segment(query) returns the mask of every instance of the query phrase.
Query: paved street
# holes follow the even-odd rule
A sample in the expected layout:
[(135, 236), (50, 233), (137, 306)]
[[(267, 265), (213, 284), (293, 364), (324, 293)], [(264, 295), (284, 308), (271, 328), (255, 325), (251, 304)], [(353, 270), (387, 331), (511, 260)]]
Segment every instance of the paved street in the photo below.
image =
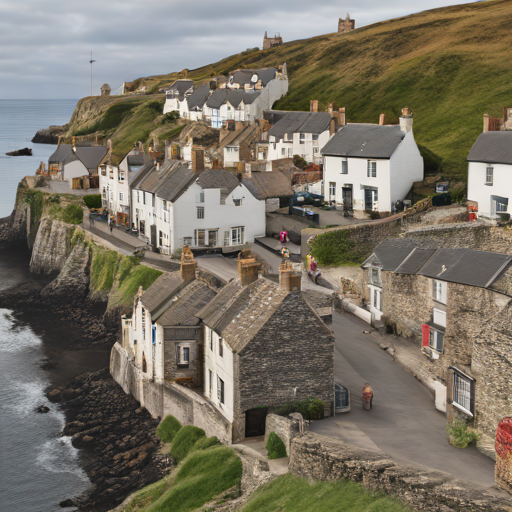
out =
[[(331, 327), (336, 337), (335, 364), (335, 380), (351, 388), (351, 411), (311, 424), (311, 430), (323, 434), (338, 437), (349, 443), (371, 449), (380, 449), (401, 463), (413, 463), (448, 472), (458, 477), (486, 486), (494, 485), (494, 461), (481, 454), (473, 447), (462, 450), (448, 445), (445, 428), (446, 415), (436, 410), (430, 394), (423, 385), (401, 367), (364, 332), (369, 330), (368, 324), (348, 313), (334, 313)], [(362, 409), (362, 387), (368, 381), (375, 392), (372, 411)]]

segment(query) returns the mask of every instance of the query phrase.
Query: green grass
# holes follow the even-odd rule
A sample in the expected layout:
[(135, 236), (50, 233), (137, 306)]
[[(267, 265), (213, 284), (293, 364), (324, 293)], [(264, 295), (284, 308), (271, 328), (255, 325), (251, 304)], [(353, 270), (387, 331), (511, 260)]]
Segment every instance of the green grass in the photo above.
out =
[(66, 205), (62, 212), (62, 218), (63, 222), (70, 224), (81, 224), (83, 221), (83, 210), (81, 206), (77, 204), (71, 204)]
[(100, 247), (96, 247), (93, 251), (90, 273), (90, 285), (92, 289), (97, 292), (107, 292), (111, 290), (114, 284), (116, 275), (117, 267), (120, 256), (117, 252), (104, 249)]
[(310, 483), (305, 479), (288, 474), (277, 478), (257, 491), (242, 510), (244, 512), (266, 512), (270, 511), (291, 512), (403, 512), (410, 510), (405, 507), (395, 498), (366, 491), (362, 485), (348, 481)]
[(275, 459), (282, 458), (287, 456), (286, 448), (284, 443), (281, 439), (275, 432), (271, 432), (269, 436), (266, 444), (266, 448), (268, 453), (268, 459)]
[(351, 238), (353, 234), (352, 230), (348, 229), (340, 229), (318, 234), (310, 245), (310, 251), (320, 265), (336, 266), (343, 265), (356, 265), (360, 264), (368, 257), (371, 252), (371, 246), (363, 243), (357, 242)]
[(181, 428), (176, 434), (173, 440), (170, 453), (175, 463), (178, 463), (185, 459), (197, 441), (201, 438), (205, 437), (205, 433), (203, 429), (190, 425), (188, 425)]
[(214, 446), (217, 446), (221, 444), (217, 437), (215, 436), (211, 436), (213, 437), (202, 437), (197, 440), (190, 451), (190, 452), (200, 450), (205, 450)]
[(162, 272), (146, 266), (144, 265), (136, 265), (125, 275), (117, 290), (114, 292), (109, 301), (109, 306), (128, 306), (133, 302), (133, 298), (138, 291), (140, 286), (146, 291), (162, 273)]
[(165, 443), (171, 443), (178, 432), (182, 427), (180, 422), (172, 415), (168, 415), (159, 425), (156, 432), (158, 437)]

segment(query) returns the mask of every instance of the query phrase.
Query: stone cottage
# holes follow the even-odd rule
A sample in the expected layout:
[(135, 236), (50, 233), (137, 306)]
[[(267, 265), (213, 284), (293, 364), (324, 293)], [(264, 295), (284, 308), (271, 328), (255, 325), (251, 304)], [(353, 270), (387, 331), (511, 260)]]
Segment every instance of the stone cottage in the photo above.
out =
[(263, 434), (268, 407), (311, 396), (321, 399), (325, 403), (327, 414), (331, 413), (334, 396), (334, 337), (301, 290), (301, 273), (287, 267), (281, 268), (279, 285), (258, 275), (258, 264), (254, 259), (244, 258), (238, 260), (239, 278), (231, 282), (198, 314), (205, 326), (205, 353), (204, 394), (232, 425), (232, 442), (238, 442), (246, 437)]
[(450, 417), (458, 416), (473, 422), (482, 435), (479, 445), (489, 455), (494, 456), (494, 441), (498, 424), (504, 417), (512, 415), (511, 386), (512, 362), (512, 329), (511, 325), (512, 287), (512, 256), (468, 249), (440, 249), (422, 246), (419, 239), (389, 239), (379, 245), (362, 265), (368, 272), (368, 300), (376, 318), (382, 317), (388, 327), (398, 334), (415, 339), (418, 352), (425, 357), (418, 359), (418, 370), (426, 371), (432, 376), (437, 408), (446, 412)]

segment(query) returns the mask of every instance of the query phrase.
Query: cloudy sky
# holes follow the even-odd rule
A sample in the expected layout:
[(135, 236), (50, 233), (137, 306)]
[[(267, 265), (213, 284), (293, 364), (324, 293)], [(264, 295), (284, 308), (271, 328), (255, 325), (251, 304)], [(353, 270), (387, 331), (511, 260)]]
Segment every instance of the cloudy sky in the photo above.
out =
[(93, 92), (98, 95), (102, 83), (109, 83), (114, 92), (122, 83), (143, 76), (167, 73), (185, 68), (192, 69), (261, 44), (265, 30), (271, 35), (279, 31), (285, 42), (337, 31), (337, 19), (350, 13), (358, 27), (428, 9), (467, 2), (455, 0), (419, 0), (413, 3), (405, 0), (347, 0), (343, 3), (338, 0), (261, 0), (257, 1), (207, 0), (146, 0), (142, 2), (131, 0), (0, 0), (0, 99), (47, 98), (77, 99), (90, 94), (90, 52), (93, 51)]

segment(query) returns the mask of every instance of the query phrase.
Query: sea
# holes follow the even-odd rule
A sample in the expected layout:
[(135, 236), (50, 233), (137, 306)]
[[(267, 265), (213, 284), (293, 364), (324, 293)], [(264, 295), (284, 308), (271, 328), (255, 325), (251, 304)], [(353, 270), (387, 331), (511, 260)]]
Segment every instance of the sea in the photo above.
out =
[[(90, 487), (90, 482), (80, 466), (78, 451), (72, 446), (70, 437), (61, 437), (61, 431), (65, 423), (65, 417), (59, 405), (49, 403), (44, 392), (55, 386), (66, 383), (75, 376), (87, 371), (95, 371), (108, 365), (109, 349), (104, 347), (81, 350), (73, 349), (73, 340), (80, 338), (81, 332), (66, 321), (44, 313), (30, 313), (0, 308), (0, 512), (53, 512), (61, 510), (58, 502), (82, 493)], [(18, 182), (23, 176), (34, 174), (41, 161), (46, 162), (57, 146), (31, 143), (31, 139), (39, 129), (68, 122), (77, 102), (73, 100), (0, 100), (0, 217), (8, 216), (13, 209)], [(0, 247), (0, 292), (26, 281), (39, 278), (29, 275), (30, 254), (27, 247)], [(4, 153), (26, 147), (33, 148), (33, 157), (7, 157)], [(35, 412), (35, 408), (41, 405), (49, 406), (50, 412), (43, 414)]]

